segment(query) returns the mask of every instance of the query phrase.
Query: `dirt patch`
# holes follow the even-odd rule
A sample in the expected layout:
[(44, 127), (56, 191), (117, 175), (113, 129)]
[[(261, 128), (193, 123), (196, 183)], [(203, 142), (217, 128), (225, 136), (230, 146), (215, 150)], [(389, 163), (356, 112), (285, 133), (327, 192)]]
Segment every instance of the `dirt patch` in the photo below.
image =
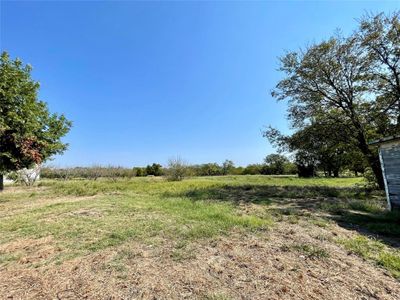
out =
[(29, 186), (11, 185), (7, 185), (2, 193), (17, 194), (35, 192), (42, 192), (50, 189), (48, 188), (50, 187), (42, 186)]
[(11, 216), (25, 212), (34, 209), (42, 207), (49, 205), (63, 203), (69, 203), (83, 201), (91, 199), (94, 199), (99, 196), (93, 195), (95, 196), (91, 196), (73, 197), (74, 196), (66, 197), (42, 197), (39, 199), (32, 200), (28, 198), (16, 201), (10, 205), (10, 203), (6, 203), (9, 205), (2, 207), (0, 205), (0, 217), (4, 217)]
[[(228, 236), (177, 247), (173, 242), (162, 240), (153, 246), (132, 242), (57, 265), (42, 266), (38, 268), (16, 268), (10, 265), (0, 269), (0, 298), (9, 299), (214, 299), (293, 299), (397, 299), (400, 294), (400, 283), (382, 269), (354, 255), (349, 254), (343, 248), (330, 241), (338, 237), (351, 236), (355, 233), (333, 224), (329, 230), (304, 223), (290, 224), (282, 222), (270, 231), (254, 234), (234, 233)], [(28, 248), (30, 252), (53, 245), (51, 238), (32, 241), (25, 241), (19, 245), (11, 243), (1, 249), (11, 251)], [(326, 255), (315, 255), (308, 249), (317, 249)], [(189, 255), (181, 255), (178, 261), (175, 252), (190, 252)]]
[[(60, 252), (62, 250), (59, 248), (54, 246), (54, 242), (52, 237), (46, 237), (38, 239), (20, 239), (1, 245), (0, 246), (0, 255), (11, 257), (18, 262), (13, 266), (19, 269), (24, 268), (28, 265), (31, 266), (37, 263), (40, 263), (52, 256)], [(1, 266), (0, 270), (2, 270)]]

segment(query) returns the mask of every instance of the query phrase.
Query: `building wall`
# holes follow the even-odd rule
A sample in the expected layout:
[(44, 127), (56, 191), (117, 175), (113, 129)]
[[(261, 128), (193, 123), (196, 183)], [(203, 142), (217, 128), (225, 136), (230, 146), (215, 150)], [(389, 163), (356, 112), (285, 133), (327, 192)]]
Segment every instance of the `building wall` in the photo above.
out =
[[(34, 168), (30, 169), (25, 169), (18, 171), (20, 178), (25, 180), (34, 179), (39, 180), (40, 176), (40, 166), (35, 166)], [(8, 178), (7, 179), (7, 175), (5, 175), (4, 180), (4, 184), (11, 184), (15, 181)]]
[(400, 209), (400, 141), (393, 141), (395, 142), (385, 143), (381, 145), (380, 150), (381, 159), (383, 164), (383, 169), (386, 181), (386, 191), (389, 203), (392, 209)]
[(7, 178), (7, 176), (5, 176), (3, 181), (5, 185), (6, 184), (10, 184), (14, 182), (13, 180)]

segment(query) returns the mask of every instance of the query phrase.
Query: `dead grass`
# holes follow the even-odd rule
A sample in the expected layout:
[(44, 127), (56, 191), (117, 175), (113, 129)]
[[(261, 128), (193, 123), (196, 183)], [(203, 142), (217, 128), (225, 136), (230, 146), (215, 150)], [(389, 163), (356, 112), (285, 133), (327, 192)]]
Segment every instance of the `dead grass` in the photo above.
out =
[[(138, 299), (314, 299), (397, 299), (400, 289), (399, 282), (390, 277), (381, 269), (356, 256), (349, 256), (345, 250), (336, 244), (322, 245), (320, 241), (314, 239), (298, 225), (289, 225), (281, 223), (266, 236), (233, 233), (229, 236), (195, 242), (189, 245), (188, 255), (177, 260), (174, 254), (177, 246), (169, 241), (160, 241), (157, 245), (131, 242), (85, 256), (66, 261), (60, 265), (46, 266), (35, 268), (4, 268), (0, 272), (3, 279), (0, 285), (1, 295), (27, 299), (47, 299), (51, 298), (72, 299), (102, 299), (107, 298)], [(330, 256), (326, 257), (305, 255), (295, 247), (304, 243), (325, 249)], [(334, 228), (338, 231), (345, 230), (340, 228)], [(288, 249), (282, 246), (291, 245)]]
[[(268, 185), (257, 177), (253, 184), (225, 186), (236, 179), (226, 179), (219, 194), (217, 188), (221, 179), (195, 179), (177, 183), (147, 181), (119, 183), (112, 182), (90, 196), (85, 196), (66, 193), (55, 183), (37, 189), (20, 191), (16, 188), (0, 195), (0, 204), (3, 210), (0, 220), (0, 299), (398, 299), (400, 284), (395, 277), (397, 240), (392, 231), (383, 235), (364, 225), (364, 219), (358, 223), (347, 222), (355, 212), (390, 222), (394, 219), (383, 211), (379, 197), (368, 200), (319, 196), (308, 198), (266, 197)], [(211, 189), (213, 193), (198, 194), (199, 185), (203, 191)]]

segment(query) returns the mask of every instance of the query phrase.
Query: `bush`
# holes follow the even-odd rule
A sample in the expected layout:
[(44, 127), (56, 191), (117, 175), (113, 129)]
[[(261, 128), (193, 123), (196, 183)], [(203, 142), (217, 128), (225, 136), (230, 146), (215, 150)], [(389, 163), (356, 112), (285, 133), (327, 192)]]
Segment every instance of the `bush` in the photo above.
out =
[(139, 167), (135, 167), (134, 166), (133, 171), (134, 176), (141, 177), (145, 176), (147, 175), (146, 170), (145, 168)]
[(375, 189), (380, 187), (379, 186), (377, 182), (376, 178), (371, 168), (366, 168), (365, 173), (364, 171), (364, 176), (366, 180), (367, 183), (366, 184), (367, 187)]
[(263, 165), (257, 164), (251, 164), (244, 168), (242, 175), (253, 175), (262, 174)]
[(187, 176), (188, 172), (188, 167), (185, 161), (178, 157), (177, 158), (173, 158), (169, 160), (168, 164), (168, 168), (166, 172), (166, 176), (168, 180), (173, 181), (179, 181), (183, 180), (183, 178)]
[(149, 175), (157, 176), (161, 176), (163, 172), (162, 170), (162, 166), (160, 164), (154, 163), (151, 165), (147, 165), (146, 168), (146, 174)]
[(205, 163), (207, 164), (196, 165), (192, 167), (196, 176), (213, 176), (222, 175), (223, 173), (223, 171), (221, 167), (216, 163)]

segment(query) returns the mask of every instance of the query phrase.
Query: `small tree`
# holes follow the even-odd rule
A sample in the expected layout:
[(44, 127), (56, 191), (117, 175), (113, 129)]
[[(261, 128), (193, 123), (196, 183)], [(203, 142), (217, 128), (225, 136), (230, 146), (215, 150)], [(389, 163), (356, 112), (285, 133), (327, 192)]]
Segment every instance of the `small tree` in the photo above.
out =
[(256, 164), (248, 164), (244, 169), (242, 173), (244, 175), (255, 175), (262, 174), (263, 166), (264, 165)]
[(146, 171), (147, 175), (160, 176), (162, 175), (162, 166), (160, 164), (154, 163), (151, 165), (147, 165), (146, 167)]
[(222, 170), (220, 166), (216, 163), (207, 163), (199, 166), (198, 175), (203, 176), (212, 176), (221, 175), (223, 171)]
[(168, 180), (175, 181), (181, 181), (187, 174), (188, 168), (186, 162), (179, 157), (175, 157), (177, 158), (173, 158), (169, 159), (168, 164), (168, 168), (166, 173), (167, 177)]
[(16, 171), (31, 167), (36, 164), (38, 165), (45, 161), (53, 155), (62, 153), (67, 149), (67, 144), (61, 142), (61, 138), (69, 131), (71, 124), (63, 115), (51, 114), (45, 102), (38, 100), (39, 83), (31, 79), (31, 67), (22, 63), (19, 59), (11, 60), (7, 53), (3, 52), (0, 57), (0, 190), (3, 190), (3, 175), (11, 171)]
[(270, 174), (276, 175), (280, 175), (284, 174), (285, 170), (285, 166), (289, 163), (289, 160), (284, 156), (280, 154), (269, 154), (265, 159), (265, 163), (268, 167)]
[(222, 167), (222, 171), (223, 175), (226, 175), (231, 174), (235, 167), (233, 161), (229, 160), (225, 160), (223, 163)]
[(139, 177), (141, 177), (146, 176), (146, 172), (145, 168), (139, 167), (134, 167), (133, 170), (134, 176)]

